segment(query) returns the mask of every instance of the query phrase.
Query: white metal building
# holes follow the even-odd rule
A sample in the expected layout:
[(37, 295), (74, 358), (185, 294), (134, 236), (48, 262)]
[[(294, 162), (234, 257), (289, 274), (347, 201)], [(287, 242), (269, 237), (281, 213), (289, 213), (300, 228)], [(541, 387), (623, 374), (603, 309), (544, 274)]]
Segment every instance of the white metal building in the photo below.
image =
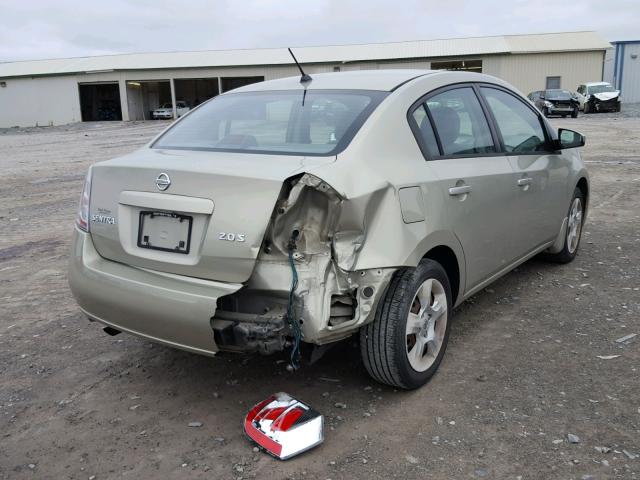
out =
[(612, 42), (613, 49), (607, 51), (605, 62), (605, 71), (604, 80), (612, 84), (616, 89), (620, 90), (622, 102), (627, 103), (640, 103), (640, 40), (633, 41), (622, 41)]
[[(193, 106), (220, 93), (249, 83), (299, 74), (285, 47), (265, 49), (128, 54), (91, 57), (0, 63), (0, 127), (56, 125), (81, 121), (106, 120), (149, 120), (151, 111), (161, 105), (184, 101)], [(293, 51), (308, 73), (365, 69), (404, 68), (472, 70), (498, 76), (512, 83), (524, 93), (534, 90), (560, 87), (574, 90), (579, 83), (603, 79), (605, 51), (611, 47), (596, 31), (415, 41), (374, 44), (297, 47)]]

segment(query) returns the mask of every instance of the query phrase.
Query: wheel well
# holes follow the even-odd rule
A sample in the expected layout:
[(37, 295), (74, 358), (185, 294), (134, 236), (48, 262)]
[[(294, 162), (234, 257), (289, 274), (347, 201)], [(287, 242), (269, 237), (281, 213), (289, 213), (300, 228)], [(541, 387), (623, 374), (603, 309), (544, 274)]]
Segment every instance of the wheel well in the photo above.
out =
[(442, 245), (437, 247), (432, 248), (424, 257), (438, 262), (445, 270), (451, 284), (453, 303), (455, 304), (459, 291), (460, 283), (460, 273), (458, 264), (458, 260), (453, 250), (446, 246)]
[(583, 178), (580, 178), (577, 184), (577, 188), (579, 188), (582, 193), (584, 198), (585, 208), (585, 217), (586, 215), (587, 209), (589, 202), (589, 190), (588, 183), (585, 177), (581, 177)]

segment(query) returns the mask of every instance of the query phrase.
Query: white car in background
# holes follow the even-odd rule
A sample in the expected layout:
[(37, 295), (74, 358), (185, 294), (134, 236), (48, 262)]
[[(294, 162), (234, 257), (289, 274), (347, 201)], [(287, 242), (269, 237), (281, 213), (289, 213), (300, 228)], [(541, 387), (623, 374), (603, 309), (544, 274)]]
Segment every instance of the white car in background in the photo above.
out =
[[(152, 111), (152, 115), (153, 119), (173, 119), (173, 107), (171, 103), (165, 103), (158, 108)], [(187, 103), (183, 101), (176, 101), (176, 110), (177, 118), (187, 113), (190, 109)]]
[(621, 108), (621, 104), (620, 91), (616, 89), (608, 82), (590, 82), (578, 86), (576, 93), (576, 97), (579, 103), (579, 109), (585, 113), (604, 112), (602, 111), (620, 112)]

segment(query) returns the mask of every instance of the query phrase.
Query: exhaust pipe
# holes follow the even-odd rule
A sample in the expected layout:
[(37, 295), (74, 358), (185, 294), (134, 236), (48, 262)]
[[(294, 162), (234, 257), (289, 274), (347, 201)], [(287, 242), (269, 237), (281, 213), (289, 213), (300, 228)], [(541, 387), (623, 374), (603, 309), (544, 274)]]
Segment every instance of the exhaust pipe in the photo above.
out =
[(109, 326), (105, 327), (103, 329), (104, 332), (111, 336), (115, 336), (121, 333), (121, 331)]

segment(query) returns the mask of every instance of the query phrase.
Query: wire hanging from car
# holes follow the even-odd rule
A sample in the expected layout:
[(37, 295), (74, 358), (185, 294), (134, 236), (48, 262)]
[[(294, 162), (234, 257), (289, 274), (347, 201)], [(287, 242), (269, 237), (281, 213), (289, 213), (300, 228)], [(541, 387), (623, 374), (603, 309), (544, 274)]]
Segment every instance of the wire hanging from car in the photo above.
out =
[(292, 281), (288, 299), (287, 310), (287, 321), (290, 327), (294, 339), (290, 357), (289, 370), (293, 371), (297, 369), (300, 355), (300, 345), (302, 334), (299, 322), (295, 319), (295, 291), (298, 285), (298, 274), (295, 266), (294, 251), (296, 247), (296, 240), (299, 234), (299, 230), (294, 230), (288, 244), (288, 254), (289, 262), (292, 272)]

